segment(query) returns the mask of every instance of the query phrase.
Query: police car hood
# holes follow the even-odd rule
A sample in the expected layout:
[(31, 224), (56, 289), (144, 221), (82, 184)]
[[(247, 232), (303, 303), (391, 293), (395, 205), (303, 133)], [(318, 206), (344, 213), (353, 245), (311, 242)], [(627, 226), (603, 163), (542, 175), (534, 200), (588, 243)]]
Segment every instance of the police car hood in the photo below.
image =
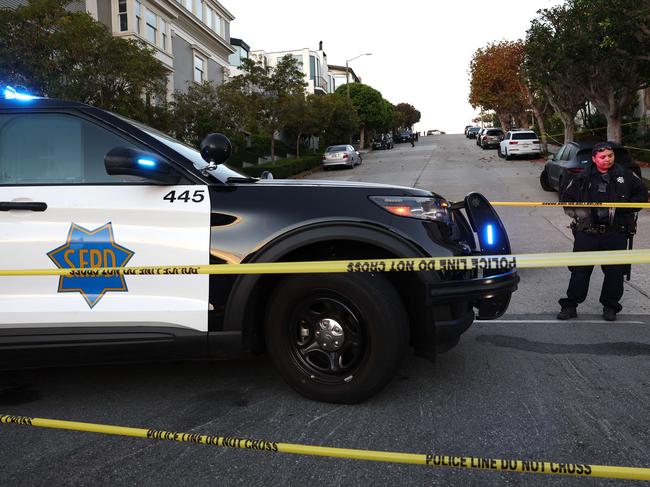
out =
[(315, 187), (338, 188), (355, 188), (369, 190), (381, 190), (390, 191), (391, 194), (401, 193), (405, 195), (416, 196), (429, 197), (433, 194), (438, 197), (439, 195), (430, 191), (415, 188), (377, 183), (349, 181), (329, 180), (290, 179), (289, 179), (263, 179), (255, 182), (256, 185), (267, 186), (298, 187)]

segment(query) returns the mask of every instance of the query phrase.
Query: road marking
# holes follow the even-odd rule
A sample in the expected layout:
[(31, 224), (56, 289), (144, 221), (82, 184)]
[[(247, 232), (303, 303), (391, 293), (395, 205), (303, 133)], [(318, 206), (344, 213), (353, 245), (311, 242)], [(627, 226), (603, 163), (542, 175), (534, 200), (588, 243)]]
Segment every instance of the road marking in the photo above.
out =
[[(482, 324), (493, 323), (509, 324), (522, 323), (565, 323), (588, 324), (596, 324), (613, 323), (609, 321), (603, 320), (478, 320), (478, 322)], [(619, 320), (614, 323), (619, 324), (646, 324), (645, 322), (639, 321), (623, 321)]]

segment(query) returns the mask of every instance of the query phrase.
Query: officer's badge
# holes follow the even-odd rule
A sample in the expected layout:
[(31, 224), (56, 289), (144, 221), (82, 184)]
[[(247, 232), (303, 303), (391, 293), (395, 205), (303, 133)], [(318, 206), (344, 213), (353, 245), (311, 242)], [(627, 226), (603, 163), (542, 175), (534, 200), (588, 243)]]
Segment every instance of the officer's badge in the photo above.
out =
[(620, 176), (618, 178), (617, 176), (616, 182), (620, 184), (624, 183), (624, 177)]
[[(55, 263), (58, 268), (72, 268), (89, 269), (105, 267), (124, 267), (135, 253), (115, 243), (112, 226), (110, 222), (92, 231), (72, 223), (68, 235), (66, 243), (48, 253), (48, 257)], [(91, 309), (94, 307), (107, 291), (129, 291), (123, 275), (107, 275), (105, 276), (90, 276), (76, 277), (61, 276), (59, 280), (58, 292), (80, 292)]]

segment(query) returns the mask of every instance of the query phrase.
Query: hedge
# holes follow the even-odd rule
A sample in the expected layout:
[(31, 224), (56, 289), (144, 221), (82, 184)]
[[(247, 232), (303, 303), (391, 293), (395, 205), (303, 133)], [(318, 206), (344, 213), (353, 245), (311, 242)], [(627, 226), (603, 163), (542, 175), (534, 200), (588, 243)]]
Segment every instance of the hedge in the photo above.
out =
[(321, 165), (321, 155), (310, 155), (298, 158), (280, 159), (271, 163), (267, 163), (243, 168), (240, 171), (252, 177), (259, 177), (265, 171), (270, 171), (275, 179), (284, 179)]

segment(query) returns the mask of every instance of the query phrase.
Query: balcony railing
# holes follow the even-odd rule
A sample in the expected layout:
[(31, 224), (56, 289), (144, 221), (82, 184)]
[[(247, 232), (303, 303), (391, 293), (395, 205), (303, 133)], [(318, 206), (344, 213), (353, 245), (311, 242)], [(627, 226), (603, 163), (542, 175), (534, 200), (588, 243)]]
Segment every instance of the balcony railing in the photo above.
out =
[(310, 80), (313, 84), (314, 91), (318, 90), (319, 89), (326, 93), (328, 92), (328, 84), (326, 79), (322, 77), (314, 77), (316, 78)]

